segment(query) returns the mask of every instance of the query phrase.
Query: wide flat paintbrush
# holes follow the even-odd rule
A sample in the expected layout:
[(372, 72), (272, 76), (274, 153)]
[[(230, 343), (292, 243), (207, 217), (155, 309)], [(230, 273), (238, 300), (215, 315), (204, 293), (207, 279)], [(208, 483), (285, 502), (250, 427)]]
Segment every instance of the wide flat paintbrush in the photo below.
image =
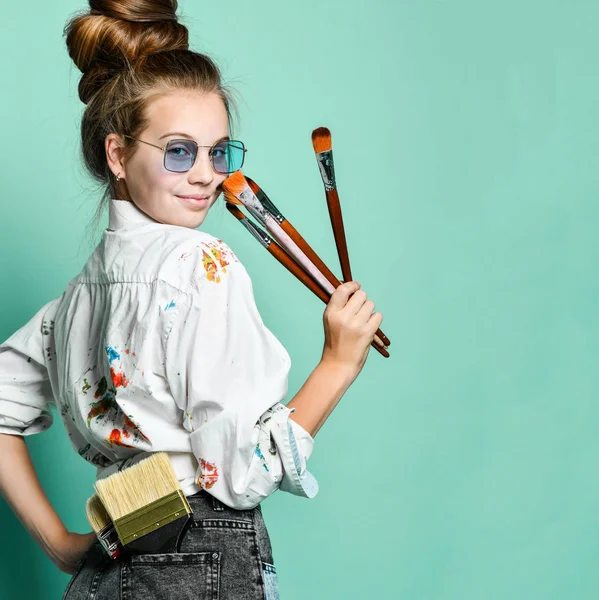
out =
[(88, 520), (102, 546), (112, 559), (116, 559), (122, 552), (123, 548), (113, 523), (109, 515), (97, 494), (95, 494), (86, 501), (86, 512)]
[(128, 553), (134, 554), (175, 552), (178, 539), (190, 522), (192, 511), (176, 476), (167, 453), (158, 452), (119, 472), (97, 481), (94, 486), (99, 497), (112, 520), (120, 540)]
[(227, 201), (225, 206), (229, 211), (252, 235), (265, 248), (286, 268), (300, 281), (305, 285), (326, 304), (330, 296), (319, 286), (316, 283), (273, 239), (257, 225), (250, 220), (235, 204)]
[[(261, 203), (253, 192), (244, 176), (238, 170), (222, 183), (226, 200), (232, 204), (240, 204), (246, 207), (259, 221), (263, 223), (288, 254), (327, 292), (330, 297), (335, 288), (323, 275), (285, 231), (284, 232), (280, 226), (275, 220), (273, 216)], [(381, 339), (375, 334), (372, 344), (383, 356), (390, 357)]]
[[(303, 268), (276, 243), (270, 236), (243, 214), (243, 213), (234, 203), (226, 202), (226, 207), (241, 223), (259, 242), (264, 247), (286, 268), (299, 280), (305, 285), (318, 297), (327, 305), (330, 299), (330, 294), (326, 292), (305, 272)], [(378, 344), (373, 341), (371, 345), (386, 358), (390, 357), (387, 349)]]
[[(315, 265), (327, 279), (334, 288), (338, 287), (341, 283), (321, 259), (308, 243), (299, 233), (291, 223), (274, 204), (259, 185), (245, 174), (245, 178), (253, 192), (261, 203), (273, 216), (282, 229), (292, 238), (299, 247)], [(391, 342), (379, 328), (376, 334), (383, 343), (380, 345), (389, 346)]]

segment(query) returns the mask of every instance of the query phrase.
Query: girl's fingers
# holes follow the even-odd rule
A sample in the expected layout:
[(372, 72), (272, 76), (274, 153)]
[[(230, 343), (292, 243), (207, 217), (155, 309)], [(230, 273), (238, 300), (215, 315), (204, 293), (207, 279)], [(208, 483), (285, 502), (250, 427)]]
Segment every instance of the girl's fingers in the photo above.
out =
[(333, 293), (327, 306), (336, 311), (343, 309), (346, 305), (351, 294), (355, 293), (359, 289), (360, 285), (358, 282), (348, 282), (340, 285)]

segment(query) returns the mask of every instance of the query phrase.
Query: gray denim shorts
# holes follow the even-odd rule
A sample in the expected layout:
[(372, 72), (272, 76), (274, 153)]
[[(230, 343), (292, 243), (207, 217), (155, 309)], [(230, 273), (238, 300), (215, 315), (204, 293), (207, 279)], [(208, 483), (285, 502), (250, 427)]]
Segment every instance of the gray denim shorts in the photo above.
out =
[(99, 542), (93, 544), (81, 560), (64, 593), (62, 600), (279, 600), (279, 594), (276, 569), (274, 565), (270, 540), (259, 505), (252, 510), (235, 510), (225, 505), (204, 490), (187, 498), (193, 511), (193, 520), (176, 544), (176, 553), (126, 555), (112, 561)]

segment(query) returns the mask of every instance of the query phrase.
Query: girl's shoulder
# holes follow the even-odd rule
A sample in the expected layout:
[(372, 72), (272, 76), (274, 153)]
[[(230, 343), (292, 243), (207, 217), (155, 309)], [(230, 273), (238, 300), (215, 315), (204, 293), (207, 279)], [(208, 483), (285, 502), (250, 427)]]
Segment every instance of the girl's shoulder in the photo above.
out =
[(167, 278), (173, 276), (185, 283), (197, 284), (203, 279), (208, 283), (221, 283), (230, 278), (232, 272), (242, 272), (245, 276), (245, 268), (231, 247), (223, 240), (205, 231), (188, 229), (177, 227), (165, 252), (162, 270), (163, 276)]

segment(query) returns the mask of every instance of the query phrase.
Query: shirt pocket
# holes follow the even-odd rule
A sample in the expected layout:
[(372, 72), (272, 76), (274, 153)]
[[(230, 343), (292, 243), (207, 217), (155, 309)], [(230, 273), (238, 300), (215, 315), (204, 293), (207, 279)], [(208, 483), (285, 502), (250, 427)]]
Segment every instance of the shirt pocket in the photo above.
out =
[(121, 583), (122, 587), (121, 600), (146, 600), (150, 598), (158, 600), (218, 600), (219, 594), (221, 552), (211, 552), (148, 554), (131, 555), (123, 566)]

